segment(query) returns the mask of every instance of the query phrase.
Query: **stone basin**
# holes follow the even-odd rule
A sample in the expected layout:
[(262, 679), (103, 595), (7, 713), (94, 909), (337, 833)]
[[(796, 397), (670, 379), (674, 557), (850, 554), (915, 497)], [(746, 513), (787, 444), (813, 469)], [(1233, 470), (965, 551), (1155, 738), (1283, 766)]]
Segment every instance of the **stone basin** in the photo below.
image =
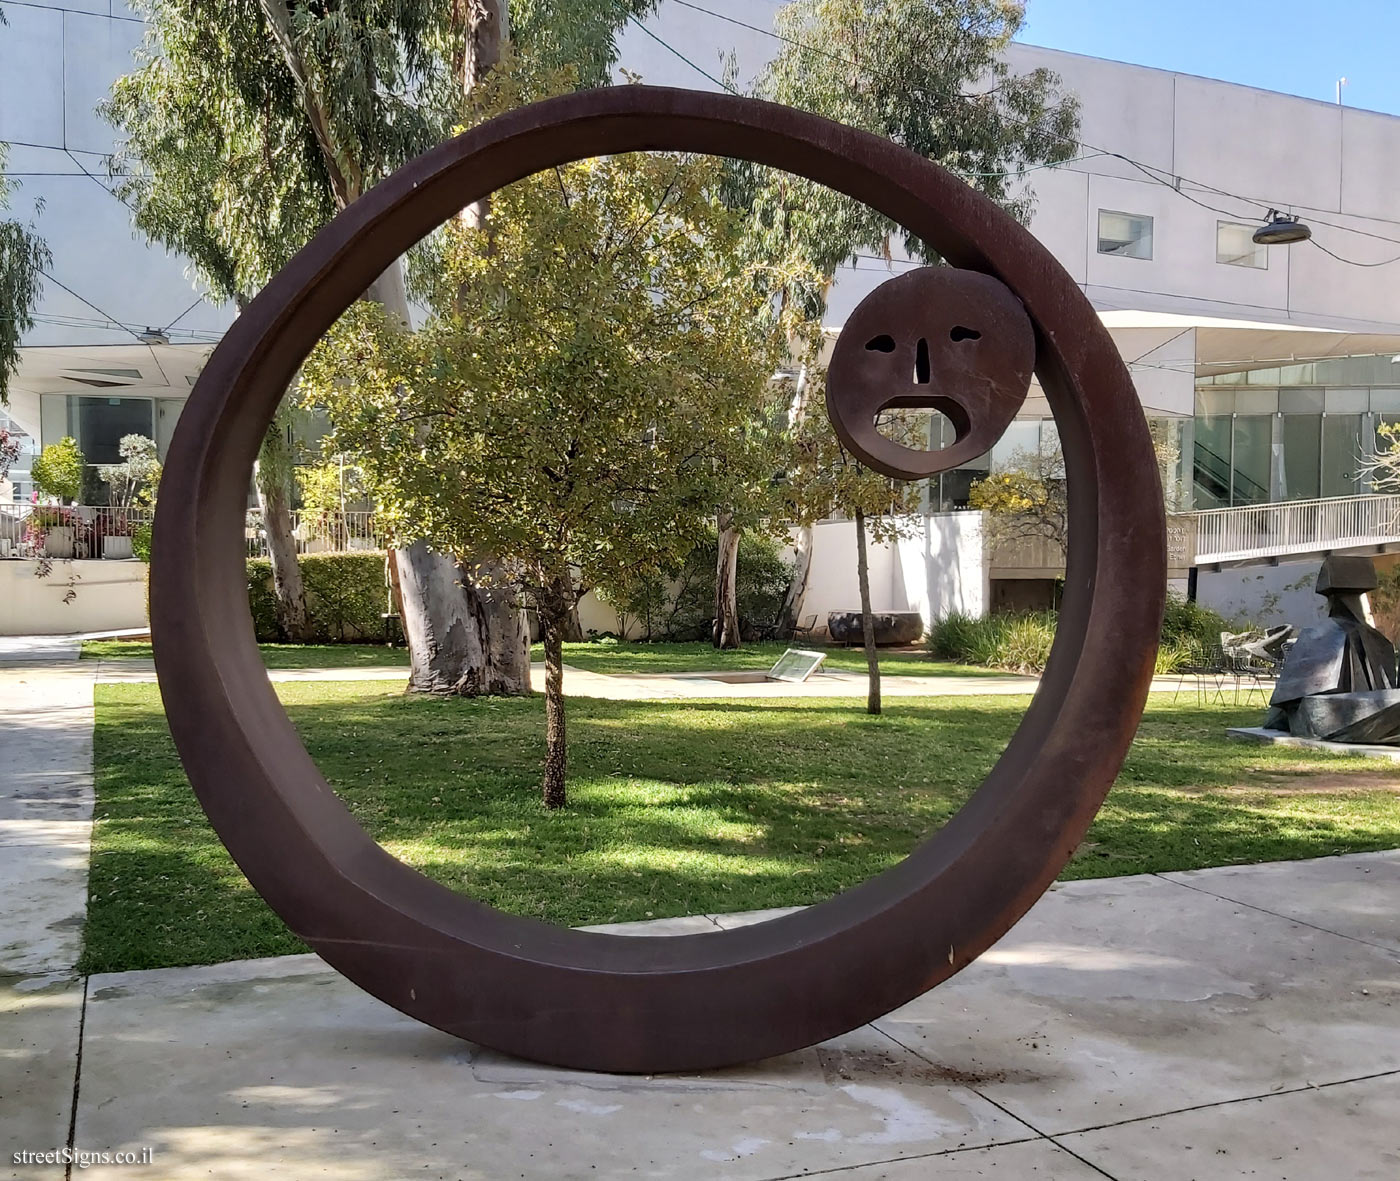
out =
[[(922, 617), (917, 611), (901, 612), (877, 612), (872, 615), (876, 644), (882, 646), (904, 646), (917, 643), (923, 635), (924, 625)], [(859, 610), (830, 612), (828, 616), (828, 634), (834, 643), (863, 644), (862, 615)]]

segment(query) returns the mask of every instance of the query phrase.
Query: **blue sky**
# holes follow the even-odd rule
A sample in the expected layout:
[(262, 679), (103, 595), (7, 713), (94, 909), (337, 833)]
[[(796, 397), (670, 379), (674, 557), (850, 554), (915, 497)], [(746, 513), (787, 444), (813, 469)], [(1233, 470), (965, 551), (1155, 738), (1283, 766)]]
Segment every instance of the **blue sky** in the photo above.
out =
[(1249, 0), (1040, 0), (1027, 0), (1027, 22), (1019, 39), (1036, 45), (1210, 77), (1333, 102), (1337, 78), (1348, 77), (1343, 99), (1348, 105), (1400, 115), (1400, 0)]

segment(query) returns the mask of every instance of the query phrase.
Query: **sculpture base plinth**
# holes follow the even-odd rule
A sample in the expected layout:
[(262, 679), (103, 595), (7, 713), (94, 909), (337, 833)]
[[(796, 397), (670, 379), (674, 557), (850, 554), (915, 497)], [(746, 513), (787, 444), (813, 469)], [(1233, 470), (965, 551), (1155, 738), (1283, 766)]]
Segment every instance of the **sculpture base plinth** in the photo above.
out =
[(1261, 727), (1227, 729), (1227, 737), (1235, 741), (1250, 742), (1262, 745), (1276, 745), (1308, 749), (1339, 756), (1357, 756), (1387, 759), (1400, 764), (1400, 748), (1393, 746), (1335, 742), (1311, 738), (1296, 737), (1284, 731), (1268, 729)]

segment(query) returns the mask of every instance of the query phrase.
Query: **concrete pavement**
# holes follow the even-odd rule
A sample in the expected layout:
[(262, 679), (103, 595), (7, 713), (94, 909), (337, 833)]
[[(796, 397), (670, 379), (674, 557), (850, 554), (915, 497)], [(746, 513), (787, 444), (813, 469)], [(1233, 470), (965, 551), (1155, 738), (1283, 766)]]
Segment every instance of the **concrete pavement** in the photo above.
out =
[[(952, 981), (868, 1026), (812, 1049), (746, 1067), (694, 1076), (631, 1078), (563, 1071), (510, 1059), (420, 1026), (365, 995), (312, 956), (78, 977), (91, 801), (91, 685), (99, 670), (69, 649), (0, 654), (0, 746), (8, 779), (0, 790), (0, 1177), (323, 1178), (738, 1178), (768, 1181), (816, 1174), (856, 1181), (981, 1178), (1140, 1181), (1395, 1181), (1400, 1161), (1400, 852), (1074, 883), (1054, 888), (999, 945)], [(622, 928), (632, 935), (722, 935), (728, 927), (781, 917), (765, 912), (661, 920)], [(15, 1153), (153, 1153), (149, 1166), (19, 1164)]]
[[(1400, 852), (1077, 883), (1055, 887), (997, 947), (952, 981), (877, 1022), (819, 1047), (733, 1070), (649, 1079), (593, 1075), (514, 1060), (420, 1026), (370, 998), (310, 956), (93, 977), (10, 982), (0, 1040), (18, 1048), (0, 1057), (0, 1139), (8, 1146), (64, 1139), (70, 1114), (78, 1149), (153, 1153), (160, 1178), (467, 1178), (724, 1177), (767, 1181), (816, 1174), (858, 1180), (986, 1177), (1134, 1181), (1358, 1181), (1400, 1174)], [(634, 923), (633, 935), (709, 934), (774, 913)], [(133, 1170), (92, 1166), (81, 1175), (115, 1179)], [(78, 1043), (82, 1064), (71, 1109)]]

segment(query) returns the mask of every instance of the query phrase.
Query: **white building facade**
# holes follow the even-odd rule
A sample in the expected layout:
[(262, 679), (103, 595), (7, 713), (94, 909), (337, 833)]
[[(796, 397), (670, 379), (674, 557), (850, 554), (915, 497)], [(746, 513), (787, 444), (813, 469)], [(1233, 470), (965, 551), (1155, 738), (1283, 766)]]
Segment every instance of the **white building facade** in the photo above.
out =
[[(1163, 419), (1180, 452), (1176, 507), (1200, 509), (1334, 497), (1366, 491), (1359, 469), (1380, 425), (1400, 415), (1400, 260), (1400, 118), (1190, 76), (1015, 44), (1007, 54), (1013, 70), (1050, 67), (1082, 102), (1081, 147), (1072, 163), (1028, 174), (1038, 202), (1030, 228), (1080, 285), (1118, 342), (1149, 418)], [(111, 189), (105, 161), (115, 137), (95, 110), (117, 76), (129, 71), (144, 30), (121, 0), (0, 0), (0, 139), (9, 142), (9, 172), (22, 186), (10, 215), (32, 208), (55, 257), (6, 413), (37, 447), (67, 434), (76, 437), (90, 464), (113, 462), (121, 434), (148, 433), (164, 449), (197, 370), (231, 315), (200, 300), (182, 260), (145, 244)], [(773, 6), (737, 0), (706, 0), (711, 13), (665, 0), (643, 31), (624, 35), (622, 65), (651, 82), (713, 90), (730, 53), (742, 86), (782, 47), (776, 37), (720, 18), (766, 27)], [(1054, 439), (1048, 409), (1036, 391), (995, 452), (937, 480), (928, 493), (931, 513), (962, 509), (972, 481), (1013, 455)], [(894, 272), (880, 260), (860, 259), (838, 276), (828, 320), (837, 329), (856, 302)], [(1315, 241), (1287, 247), (1255, 247), (1249, 237), (1274, 208), (1311, 225)], [(884, 609), (919, 609), (942, 601), (931, 585), (913, 594), (893, 565)], [(3, 497), (27, 498), (23, 459)], [(958, 597), (965, 607), (994, 602), (986, 586)]]

